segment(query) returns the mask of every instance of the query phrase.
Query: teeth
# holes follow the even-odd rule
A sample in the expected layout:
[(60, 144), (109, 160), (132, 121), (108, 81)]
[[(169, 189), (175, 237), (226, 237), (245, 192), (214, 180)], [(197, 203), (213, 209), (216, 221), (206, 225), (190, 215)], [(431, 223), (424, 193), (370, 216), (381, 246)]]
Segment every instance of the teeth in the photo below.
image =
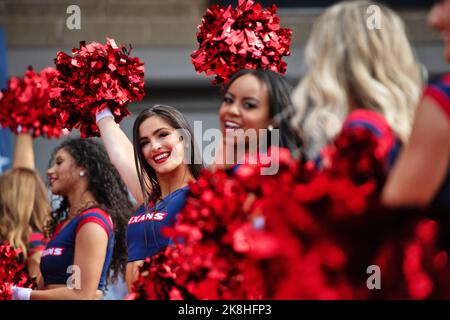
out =
[(169, 153), (164, 153), (159, 155), (155, 157), (154, 156), (154, 160), (155, 160), (157, 161), (169, 156)]
[(241, 127), (237, 124), (233, 122), (229, 121), (225, 121), (225, 126), (229, 128), (239, 128)]

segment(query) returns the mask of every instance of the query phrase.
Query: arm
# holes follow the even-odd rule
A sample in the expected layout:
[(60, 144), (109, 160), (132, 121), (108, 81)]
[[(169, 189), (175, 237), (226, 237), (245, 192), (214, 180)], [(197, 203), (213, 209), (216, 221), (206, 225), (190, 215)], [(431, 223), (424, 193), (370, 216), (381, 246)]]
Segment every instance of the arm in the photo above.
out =
[(121, 177), (125, 183), (128, 189), (138, 203), (143, 203), (143, 197), (135, 164), (134, 152), (133, 145), (125, 134), (115, 122), (113, 117), (105, 117), (96, 122), (101, 134), (101, 137), (111, 161), (118, 171)]
[(426, 206), (432, 201), (442, 183), (445, 178), (448, 169), (450, 157), (450, 126), (447, 118), (443, 112), (435, 102), (429, 98), (425, 98), (417, 111), (411, 137), (409, 143), (402, 151), (392, 171), (384, 188), (382, 196), (382, 201), (389, 206)]
[(23, 167), (24, 168), (34, 169), (35, 165), (33, 147), (33, 139), (31, 135), (27, 133), (21, 133), (17, 135), (17, 140), (14, 153), (13, 164), (13, 168)]
[(38, 250), (40, 251), (37, 251), (30, 256), (27, 261), (28, 266), (28, 270), (31, 277), (38, 277), (38, 276), (40, 273), (40, 261), (42, 253), (42, 250)]
[(130, 262), (127, 264), (126, 271), (125, 280), (127, 285), (128, 291), (130, 294), (132, 291), (134, 282), (139, 278), (139, 269), (144, 263), (143, 259), (139, 261)]
[(97, 296), (97, 290), (101, 275), (106, 255), (108, 239), (106, 232), (101, 226), (95, 223), (89, 222), (82, 226), (77, 235), (75, 245), (74, 265), (79, 267), (80, 284), (80, 288), (71, 289), (67, 287), (62, 287), (44, 290), (33, 290), (31, 293), (31, 300), (62, 300), (95, 299)]

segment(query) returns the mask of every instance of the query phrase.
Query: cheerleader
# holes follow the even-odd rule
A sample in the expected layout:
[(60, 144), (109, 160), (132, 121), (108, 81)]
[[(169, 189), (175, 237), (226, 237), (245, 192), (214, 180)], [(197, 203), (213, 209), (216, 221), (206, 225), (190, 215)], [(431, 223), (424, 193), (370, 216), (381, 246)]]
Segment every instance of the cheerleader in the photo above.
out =
[(176, 214), (182, 209), (188, 189), (188, 182), (199, 177), (202, 166), (194, 140), (192, 131), (187, 121), (181, 113), (173, 107), (156, 105), (141, 112), (135, 120), (133, 128), (133, 143), (130, 142), (124, 133), (114, 121), (111, 112), (107, 109), (97, 114), (96, 119), (102, 138), (112, 162), (119, 172), (131, 193), (140, 205), (129, 220), (126, 235), (128, 254), (126, 273), (126, 280), (129, 291), (138, 276), (140, 267), (145, 259), (154, 255), (170, 243), (170, 239), (162, 235), (161, 229), (166, 226), (171, 226), (175, 221)]
[(45, 186), (40, 176), (34, 169), (34, 157), (31, 134), (21, 133), (17, 137), (17, 141), (13, 161), (13, 168), (4, 173), (0, 178), (0, 190), (2, 190), (0, 197), (0, 239), (6, 240), (15, 247), (21, 249), (23, 257), (27, 263), (29, 275), (36, 278), (39, 274), (40, 256), (45, 246), (46, 240), (44, 233), (45, 226), (50, 216), (50, 207)]
[(42, 254), (40, 268), (42, 276), (38, 284), (38, 291), (25, 288), (13, 287), (13, 299), (19, 300), (82, 299), (101, 298), (101, 291), (105, 289), (110, 275), (113, 281), (123, 269), (126, 254), (125, 243), (125, 226), (131, 211), (131, 206), (125, 186), (109, 160), (103, 146), (90, 139), (75, 139), (65, 141), (56, 149), (52, 158), (52, 163), (47, 173), (52, 193), (62, 197), (59, 207), (54, 211), (49, 225), (52, 236)]
[[(244, 161), (238, 156), (244, 154), (242, 150), (250, 152), (259, 150), (261, 146), (260, 135), (260, 130), (266, 130), (268, 141), (264, 144), (268, 146), (273, 145), (289, 149), (294, 156), (299, 156), (301, 143), (289, 121), (295, 110), (292, 105), (290, 97), (291, 87), (282, 75), (271, 70), (251, 69), (244, 69), (233, 74), (225, 85), (219, 112), (219, 118), (223, 139), (216, 154), (214, 167), (230, 168)], [(280, 130), (278, 137), (275, 141), (270, 135), (274, 129)], [(240, 139), (237, 130), (242, 130), (246, 140)]]
[[(401, 154), (388, 180), (383, 193), (383, 201), (390, 206), (420, 206), (435, 205), (450, 210), (450, 74), (430, 83), (424, 91), (423, 97), (417, 112), (410, 141)], [(440, 32), (444, 41), (444, 57), (450, 64), (450, 0), (443, 0), (436, 2), (429, 14), (428, 21), (430, 26)]]
[[(373, 132), (386, 154), (386, 163), (389, 167), (393, 162), (401, 144), (406, 142), (409, 136), (416, 105), (419, 99), (422, 81), (419, 65), (416, 61), (405, 33), (404, 24), (396, 13), (384, 6), (371, 1), (345, 1), (329, 7), (316, 21), (306, 47), (306, 58), (307, 72), (293, 93), (293, 101), (298, 113), (294, 118), (294, 124), (298, 127), (305, 144), (305, 151), (310, 159), (320, 160), (320, 152), (325, 145), (333, 140), (343, 127), (354, 128), (364, 128)], [(367, 8), (372, 5), (377, 5), (380, 9), (382, 28), (368, 28), (367, 23)]]

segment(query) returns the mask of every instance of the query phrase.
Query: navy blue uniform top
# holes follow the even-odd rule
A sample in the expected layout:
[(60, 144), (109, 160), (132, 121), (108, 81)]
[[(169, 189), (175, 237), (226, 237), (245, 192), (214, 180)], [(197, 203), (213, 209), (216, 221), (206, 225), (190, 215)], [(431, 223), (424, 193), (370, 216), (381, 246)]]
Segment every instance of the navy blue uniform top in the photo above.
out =
[[(425, 90), (424, 96), (433, 99), (441, 109), (447, 117), (450, 126), (450, 74), (437, 81), (431, 82)], [(446, 208), (450, 209), (450, 163), (449, 165), (446, 177), (438, 192), (433, 201), (434, 205), (442, 206)]]
[(111, 262), (114, 246), (114, 230), (112, 221), (109, 215), (99, 208), (92, 208), (82, 212), (71, 220), (67, 225), (63, 227), (65, 221), (59, 224), (56, 230), (42, 254), (40, 266), (41, 272), (46, 286), (52, 284), (66, 284), (68, 279), (72, 274), (68, 268), (74, 264), (75, 243), (77, 235), (82, 226), (88, 223), (95, 223), (99, 225), (104, 229), (108, 236), (107, 250), (101, 276), (98, 287), (102, 291), (105, 285), (109, 266)]
[(139, 260), (143, 260), (156, 254), (170, 243), (170, 239), (162, 235), (161, 230), (162, 227), (174, 226), (176, 216), (184, 206), (188, 189), (188, 185), (171, 193), (158, 203), (150, 208), (146, 208), (143, 204), (135, 211), (128, 224), (126, 235), (128, 254), (128, 262)]

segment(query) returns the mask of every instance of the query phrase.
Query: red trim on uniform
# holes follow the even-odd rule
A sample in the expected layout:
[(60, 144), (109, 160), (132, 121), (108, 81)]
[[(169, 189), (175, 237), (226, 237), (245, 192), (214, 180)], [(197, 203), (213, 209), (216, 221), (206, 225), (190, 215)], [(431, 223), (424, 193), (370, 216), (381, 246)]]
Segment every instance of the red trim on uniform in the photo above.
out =
[(450, 85), (450, 74), (446, 75), (445, 74), (442, 78), (442, 82)]
[(46, 250), (44, 249), (47, 247), (43, 246), (35, 246), (34, 248), (29, 250), (28, 253), (28, 258), (32, 257), (34, 254), (40, 251)]
[(374, 125), (378, 129), (379, 129), (382, 135), (391, 135), (392, 133), (391, 129), (389, 125), (384, 117), (378, 113), (374, 111), (363, 109), (358, 109), (351, 112), (348, 116), (344, 123), (344, 127), (349, 124), (353, 121), (366, 121)]
[(56, 237), (60, 231), (61, 231), (62, 227), (66, 221), (64, 220), (65, 221), (61, 221), (57, 226), (54, 233), (51, 237), (51, 241), (52, 240), (55, 238), (56, 238)]
[(450, 121), (450, 99), (447, 95), (437, 88), (431, 85), (426, 88), (424, 92), (424, 96), (432, 98), (437, 103), (440, 108), (446, 115), (449, 121)]
[(380, 114), (374, 111), (365, 109), (357, 109), (349, 114), (343, 125), (344, 128), (349, 125), (354, 121), (357, 122), (364, 121), (372, 125), (379, 130), (381, 135), (379, 142), (386, 153), (394, 147), (396, 141), (396, 137), (393, 131), (384, 117)]
[(80, 212), (80, 217), (81, 217), (90, 213), (96, 213), (101, 215), (107, 222), (112, 231), (113, 229), (114, 231), (113, 224), (109, 215), (103, 210), (99, 208), (93, 208), (82, 212), (81, 214)]
[(98, 217), (88, 217), (82, 220), (78, 223), (75, 231), (75, 235), (77, 235), (79, 231), (85, 224), (90, 223), (95, 223), (102, 227), (105, 231), (109, 239), (110, 235), (110, 232), (105, 224), (103, 220), (102, 220)]
[(45, 240), (44, 235), (42, 233), (38, 232), (35, 232), (31, 233), (29, 238), (29, 242), (41, 241), (44, 242)]

